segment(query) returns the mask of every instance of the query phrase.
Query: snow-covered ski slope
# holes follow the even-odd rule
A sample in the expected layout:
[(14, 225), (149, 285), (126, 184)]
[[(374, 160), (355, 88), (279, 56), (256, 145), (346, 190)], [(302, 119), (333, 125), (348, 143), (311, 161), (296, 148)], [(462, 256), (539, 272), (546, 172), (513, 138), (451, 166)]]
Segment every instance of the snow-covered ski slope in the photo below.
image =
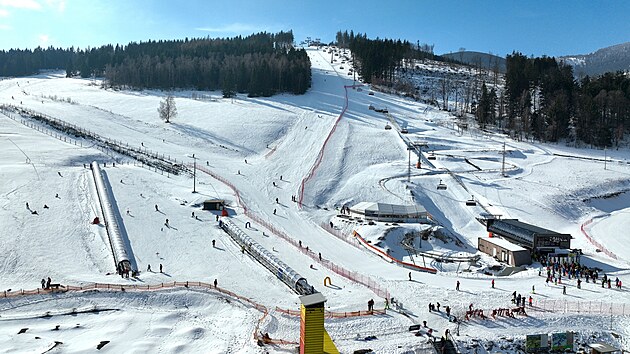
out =
[[(477, 272), (460, 272), (469, 265), (437, 264), (438, 274), (413, 273), (409, 282), (408, 270), (387, 262), (367, 250), (335, 237), (319, 226), (332, 220), (338, 207), (364, 201), (399, 204), (420, 203), (464, 245), (460, 247), (432, 239), (426, 246), (432, 252), (474, 254), (478, 238), (488, 234), (476, 219), (484, 209), (464, 205), (472, 196), (490, 212), (574, 235), (572, 245), (585, 251), (584, 261), (630, 285), (627, 223), (630, 158), (628, 150), (608, 151), (609, 162), (604, 170), (603, 151), (519, 142), (473, 129), (459, 133), (448, 113), (406, 99), (371, 91), (369, 86), (345, 90), (353, 82), (345, 64), (330, 63), (330, 53), (309, 48), (313, 71), (313, 86), (305, 96), (279, 95), (269, 98), (193, 100), (191, 91), (175, 91), (178, 116), (170, 125), (159, 121), (157, 108), (164, 92), (103, 90), (97, 81), (64, 78), (61, 72), (0, 81), (0, 102), (41, 112), (134, 147), (147, 149), (189, 164), (193, 161), (227, 180), (239, 191), (239, 202), (231, 188), (198, 170), (195, 194), (191, 176), (166, 175), (136, 165), (127, 157), (102, 153), (87, 141), (75, 146), (0, 114), (0, 291), (38, 288), (41, 279), (51, 276), (53, 283), (84, 285), (97, 282), (130, 285), (152, 285), (186, 280), (213, 283), (272, 309), (260, 327), (272, 337), (297, 342), (299, 337), (299, 319), (276, 312), (275, 308), (298, 310), (298, 296), (248, 255), (217, 227), (215, 214), (200, 210), (204, 199), (225, 198), (234, 222), (327, 297), (327, 310), (337, 312), (365, 310), (368, 299), (374, 298), (378, 309), (385, 304), (369, 288), (330, 270), (331, 262), (387, 291), (407, 308), (407, 317), (391, 310), (388, 315), (327, 320), (327, 329), (343, 353), (369, 347), (380, 353), (402, 353), (426, 346), (427, 337), (416, 337), (405, 329), (424, 320), (439, 333), (455, 327), (443, 316), (427, 313), (428, 301), (449, 305), (459, 317), (471, 302), (478, 308), (509, 307), (513, 290), (527, 295), (535, 284), (534, 302), (555, 300), (592, 304), (629, 303), (629, 292), (586, 284), (578, 291), (573, 280), (567, 280), (568, 294), (563, 296), (561, 286), (547, 286), (535, 269), (496, 279), (497, 289), (490, 289), (490, 277)], [(61, 352), (85, 352), (108, 340), (103, 349), (112, 352), (180, 352), (243, 353), (284, 352), (289, 346), (259, 348), (251, 335), (262, 313), (245, 303), (212, 291), (193, 288), (146, 292), (105, 292), (49, 294), (0, 300), (0, 347), (3, 352), (39, 352), (59, 341)], [(460, 328), (462, 350), (469, 339), (522, 338), (526, 334), (573, 330), (596, 335), (611, 327), (623, 336), (616, 342), (628, 346), (629, 319), (602, 315), (572, 315), (559, 312), (533, 312), (523, 320), (470, 321)], [(125, 280), (117, 276), (104, 226), (89, 224), (100, 212), (88, 164), (99, 160), (107, 176), (141, 275)], [(411, 181), (407, 184), (408, 150), (398, 131), (384, 129), (389, 118), (367, 106), (385, 107), (407, 130), (410, 141), (423, 141), (435, 152), (434, 169), (411, 169)], [(247, 212), (324, 257), (324, 265), (256, 222), (246, 229)], [(375, 227), (344, 225), (346, 233), (356, 228), (363, 236), (377, 240), (390, 226), (378, 223)], [(319, 165), (305, 184), (302, 209), (292, 201), (330, 134)], [(580, 231), (583, 223), (587, 233), (618, 257), (616, 261), (600, 252)], [(116, 310), (72, 314), (72, 309), (93, 307)], [(506, 177), (501, 176), (503, 142), (506, 146)], [(376, 335), (377, 341), (356, 341), (355, 336)], [(345, 103), (347, 90), (348, 108), (330, 135)], [(331, 276), (333, 287), (322, 286), (326, 276)], [(449, 186), (447, 190), (435, 189), (440, 180)], [(45, 312), (70, 314), (40, 318)], [(484, 264), (495, 263), (488, 257), (481, 257)], [(453, 290), (458, 279), (463, 291)], [(461, 179), (461, 186), (447, 170)]]

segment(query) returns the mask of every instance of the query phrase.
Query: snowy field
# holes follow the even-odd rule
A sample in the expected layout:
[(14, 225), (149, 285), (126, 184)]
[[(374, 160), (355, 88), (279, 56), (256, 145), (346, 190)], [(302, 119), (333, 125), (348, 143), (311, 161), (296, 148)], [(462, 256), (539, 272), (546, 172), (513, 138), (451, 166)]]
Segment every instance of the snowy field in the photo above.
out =
[[(29, 108), (137, 148), (150, 150), (188, 164), (193, 161), (233, 184), (240, 194), (240, 201), (231, 188), (201, 171), (197, 171), (195, 194), (191, 175), (172, 176), (142, 167), (126, 156), (100, 152), (92, 142), (44, 134), (0, 113), (0, 291), (38, 289), (42, 278), (51, 277), (53, 283), (78, 286), (100, 283), (144, 286), (187, 281), (213, 283), (269, 309), (258, 329), (276, 339), (299, 342), (299, 317), (289, 316), (276, 309), (299, 310), (299, 296), (242, 250), (217, 225), (215, 214), (200, 209), (204, 199), (225, 198), (235, 223), (250, 236), (307, 279), (327, 299), (326, 310), (337, 312), (366, 310), (368, 300), (374, 299), (379, 310), (385, 302), (366, 286), (332, 272), (326, 265), (330, 262), (368, 278), (404, 305), (405, 313), (389, 310), (386, 315), (326, 319), (326, 328), (342, 353), (371, 347), (376, 353), (415, 353), (427, 348), (428, 337), (406, 329), (425, 320), (439, 337), (448, 328), (453, 335), (458, 331), (442, 312), (428, 313), (428, 302), (449, 305), (460, 319), (470, 304), (479, 309), (509, 308), (512, 291), (532, 297), (535, 305), (544, 303), (546, 311), (529, 310), (527, 317), (464, 321), (455, 338), (462, 352), (491, 352), (515, 352), (527, 334), (576, 331), (582, 344), (600, 338), (630, 350), (630, 318), (605, 313), (610, 304), (630, 304), (630, 249), (627, 245), (630, 207), (630, 154), (627, 150), (609, 151), (605, 170), (603, 151), (519, 142), (473, 129), (462, 132), (454, 128), (454, 117), (433, 107), (363, 88), (343, 88), (353, 83), (346, 63), (330, 63), (330, 54), (310, 48), (313, 74), (313, 88), (303, 96), (281, 95), (267, 98), (194, 100), (190, 91), (175, 92), (178, 115), (170, 125), (160, 121), (156, 110), (164, 92), (102, 90), (98, 81), (65, 78), (60, 72), (0, 81), (0, 103)], [(249, 303), (210, 289), (178, 287), (155, 291), (84, 291), (0, 298), (0, 353), (60, 353), (87, 353), (106, 340), (102, 352), (279, 353), (294, 352), (295, 344), (259, 347), (252, 335), (263, 314)], [(478, 238), (488, 234), (476, 218), (486, 211), (573, 235), (572, 247), (584, 250), (583, 262), (623, 281), (624, 289), (604, 289), (590, 282), (577, 289), (574, 280), (566, 280), (567, 294), (538, 275), (539, 263), (509, 277), (489, 277), (482, 272), (496, 260), (476, 252)], [(322, 227), (334, 219), (338, 234), (350, 235), (354, 229), (377, 245), (405, 258), (398, 241), (405, 230), (422, 231), (426, 225), (399, 225), (380, 244), (376, 243), (393, 226), (379, 223), (373, 226), (337, 222), (337, 209), (364, 201), (398, 204), (420, 203), (460, 244), (433, 239), (422, 243), (423, 252), (481, 256), (480, 265), (431, 262), (438, 274), (414, 272), (386, 261), (366, 249), (334, 236)], [(117, 276), (105, 228), (90, 223), (100, 213), (89, 162), (100, 161), (130, 243), (132, 263), (141, 273), (127, 280)], [(426, 142), (436, 157), (432, 166), (412, 167), (408, 183), (408, 153), (403, 139)], [(245, 210), (322, 256), (325, 262), (319, 263), (244, 214)], [(399, 124), (408, 128), (409, 135), (383, 129), (389, 118), (367, 106), (386, 107)], [(327, 139), (321, 163), (304, 185), (302, 209), (293, 201)], [(618, 259), (605, 255), (583, 234), (583, 230)], [(328, 137), (344, 107), (347, 92), (348, 106), (332, 134)], [(506, 146), (505, 177), (501, 175), (504, 142)], [(580, 306), (581, 313), (565, 313), (567, 306)], [(479, 206), (465, 206), (466, 199), (477, 199)], [(326, 276), (331, 277), (333, 286), (322, 286)], [(440, 180), (448, 186), (447, 190), (435, 189)], [(374, 335), (375, 341), (356, 340)], [(447, 169), (462, 181), (460, 186)], [(221, 96), (217, 92), (196, 94)], [(454, 290), (458, 280), (462, 291)]]

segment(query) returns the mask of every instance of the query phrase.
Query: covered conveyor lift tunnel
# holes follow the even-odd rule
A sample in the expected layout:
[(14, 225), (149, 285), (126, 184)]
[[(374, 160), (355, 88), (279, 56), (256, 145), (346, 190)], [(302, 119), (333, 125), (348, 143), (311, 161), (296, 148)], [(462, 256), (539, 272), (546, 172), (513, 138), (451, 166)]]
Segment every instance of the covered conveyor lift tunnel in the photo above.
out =
[(253, 258), (264, 266), (283, 282), (299, 295), (310, 295), (318, 292), (309, 284), (306, 279), (250, 237), (238, 227), (227, 217), (222, 217), (219, 224), (222, 229), (241, 247), (242, 251), (250, 254)]
[(104, 179), (102, 172), (97, 162), (92, 162), (90, 166), (95, 184), (100, 206), (102, 211), (106, 229), (117, 271), (120, 275), (127, 272), (133, 272), (132, 263), (131, 251), (124, 239), (121, 225), (119, 225), (119, 215), (114, 211), (118, 208), (114, 208), (110, 196), (110, 190)]

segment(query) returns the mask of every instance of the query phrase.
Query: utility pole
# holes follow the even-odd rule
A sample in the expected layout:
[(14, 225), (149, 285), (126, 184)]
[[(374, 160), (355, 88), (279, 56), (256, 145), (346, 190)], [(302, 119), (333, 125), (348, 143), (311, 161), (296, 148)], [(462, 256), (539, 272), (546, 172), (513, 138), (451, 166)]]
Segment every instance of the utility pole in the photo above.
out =
[(412, 147), (410, 144), (407, 148), (408, 152), (408, 177), (407, 182), (410, 182), (410, 168), (411, 170), (410, 156), (412, 148)]
[(421, 164), (421, 148), (424, 147), (428, 148), (428, 144), (425, 142), (409, 142), (407, 146), (408, 154), (408, 177), (407, 181), (410, 182), (410, 176), (411, 164), (410, 159), (411, 151), (417, 149), (418, 153), (418, 160)]
[(194, 161), (193, 167), (194, 165), (193, 174), (193, 193), (196, 193), (196, 159), (195, 154), (193, 154), (190, 156)]
[(501, 172), (503, 177), (505, 177), (505, 153), (506, 155), (505, 147), (505, 143), (504, 141), (503, 148), (502, 167)]

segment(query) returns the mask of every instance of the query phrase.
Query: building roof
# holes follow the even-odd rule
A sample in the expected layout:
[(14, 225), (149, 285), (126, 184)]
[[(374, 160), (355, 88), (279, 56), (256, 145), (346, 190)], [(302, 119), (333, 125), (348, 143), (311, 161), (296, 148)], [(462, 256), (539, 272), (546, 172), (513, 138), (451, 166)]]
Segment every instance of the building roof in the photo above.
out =
[(570, 234), (561, 234), (556, 232), (532, 225), (521, 222), (516, 219), (488, 219), (487, 224), (487, 231), (496, 233), (511, 240), (527, 247), (534, 247), (535, 237), (538, 236), (551, 236), (571, 239), (572, 238)]
[(482, 239), (488, 242), (505, 249), (512, 252), (524, 251), (528, 251), (526, 249), (509, 241), (502, 238), (496, 237), (491, 237), (493, 238), (487, 237), (481, 237), (478, 239)]
[(595, 350), (600, 353), (609, 353), (618, 352), (621, 350), (606, 343), (600, 342), (595, 342), (597, 343), (592, 343), (588, 344), (589, 347)]
[(560, 233), (540, 227), (522, 222), (517, 219), (500, 219), (493, 222), (494, 223), (498, 222), (503, 223), (510, 225), (514, 227), (520, 228), (530, 232), (533, 234), (558, 235), (562, 235)]
[(383, 215), (409, 215), (422, 213), (426, 213), (426, 209), (420, 205), (399, 205), (382, 203), (368, 202), (361, 202), (350, 208), (353, 211), (368, 211), (376, 213)]
[(321, 293), (317, 292), (316, 293), (308, 295), (301, 296), (299, 297), (303, 305), (307, 307), (310, 306), (321, 303), (325, 303), (326, 299)]
[(223, 203), (226, 201), (222, 199), (208, 199), (203, 202), (205, 203)]

